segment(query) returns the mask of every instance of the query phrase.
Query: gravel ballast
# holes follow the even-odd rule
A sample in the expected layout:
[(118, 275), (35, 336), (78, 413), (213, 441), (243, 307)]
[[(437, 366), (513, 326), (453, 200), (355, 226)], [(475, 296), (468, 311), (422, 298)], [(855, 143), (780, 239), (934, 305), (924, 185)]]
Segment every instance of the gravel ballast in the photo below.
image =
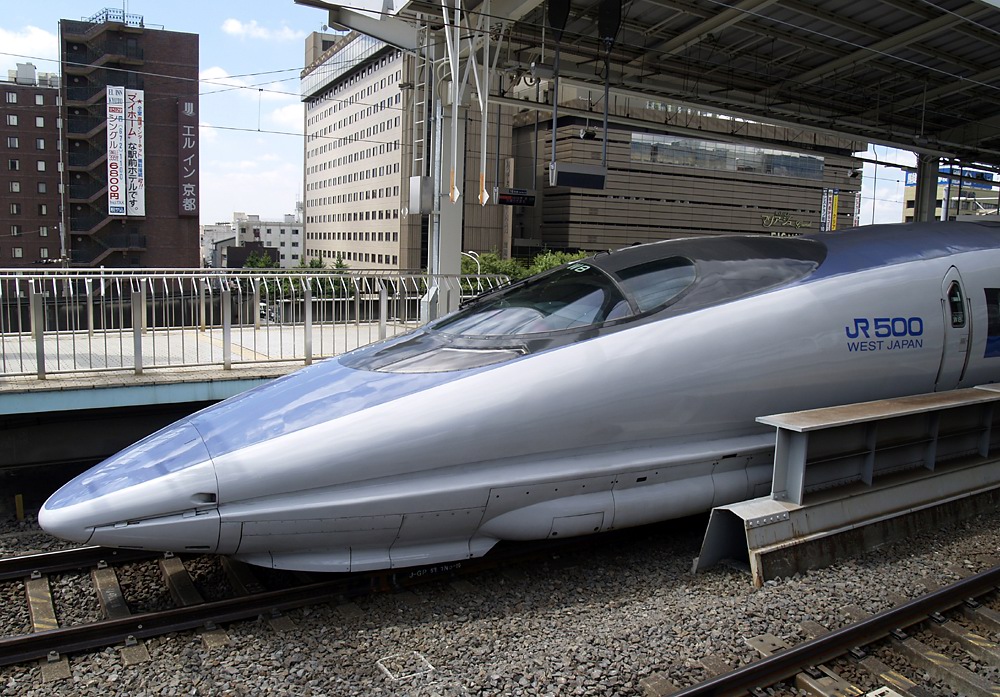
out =
[[(323, 604), (289, 612), (296, 629), (277, 633), (264, 619), (229, 625), (227, 646), (208, 649), (196, 632), (179, 633), (146, 641), (151, 661), (127, 666), (116, 649), (70, 656), (71, 679), (43, 684), (38, 664), (0, 667), (0, 696), (58, 695), (642, 695), (641, 679), (658, 673), (683, 685), (706, 675), (696, 662), (709, 655), (736, 667), (757, 658), (746, 639), (769, 632), (792, 645), (809, 638), (799, 623), (809, 620), (833, 629), (848, 623), (844, 608), (853, 604), (872, 614), (890, 607), (899, 596), (910, 598), (925, 592), (922, 580), (940, 584), (956, 578), (949, 565), (977, 572), (990, 567), (1000, 555), (1000, 512), (880, 548), (836, 565), (753, 587), (747, 570), (726, 564), (693, 576), (690, 570), (704, 531), (704, 518), (656, 528), (636, 541), (603, 546), (588, 556), (484, 572), (453, 582), (443, 580), (399, 594), (373, 595), (346, 605)], [(64, 575), (58, 586), (57, 607), (69, 623), (92, 616), (96, 602), (84, 576)], [(7, 555), (61, 546), (29, 523), (7, 523), (0, 524), (0, 553)], [(0, 584), (0, 634), (23, 632), (27, 621), (21, 582)], [(133, 599), (155, 574), (141, 565), (123, 584)], [(194, 570), (204, 593), (214, 597), (224, 577), (210, 569)], [(156, 609), (166, 603), (161, 587), (150, 597), (138, 597), (139, 609)]]

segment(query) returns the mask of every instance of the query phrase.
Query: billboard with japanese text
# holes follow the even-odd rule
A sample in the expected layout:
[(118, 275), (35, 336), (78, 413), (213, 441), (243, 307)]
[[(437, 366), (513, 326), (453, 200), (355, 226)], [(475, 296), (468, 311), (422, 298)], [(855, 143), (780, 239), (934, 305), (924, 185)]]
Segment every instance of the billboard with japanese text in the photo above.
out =
[(199, 188), (198, 111), (197, 97), (178, 99), (178, 215), (184, 217), (195, 217), (199, 215), (199, 206), (200, 192)]
[(144, 94), (142, 90), (125, 89), (125, 195), (127, 216), (145, 216), (145, 148), (144, 135), (145, 131)]
[(126, 146), (125, 101), (125, 88), (108, 85), (106, 89), (107, 143), (107, 186), (108, 214), (112, 216), (127, 216), (127, 209), (125, 195), (125, 150)]

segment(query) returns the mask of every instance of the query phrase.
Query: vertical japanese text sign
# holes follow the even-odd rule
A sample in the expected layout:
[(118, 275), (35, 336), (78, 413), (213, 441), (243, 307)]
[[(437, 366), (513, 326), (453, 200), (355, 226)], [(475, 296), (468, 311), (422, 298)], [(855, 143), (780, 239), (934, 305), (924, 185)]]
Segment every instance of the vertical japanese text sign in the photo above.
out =
[(178, 195), (179, 217), (196, 217), (199, 213), (199, 199), (198, 126), (197, 97), (178, 99)]
[(128, 216), (145, 216), (145, 174), (144, 131), (145, 127), (144, 112), (144, 94), (142, 90), (125, 89), (125, 190), (126, 208)]
[(124, 170), (125, 150), (125, 88), (108, 85), (106, 89), (107, 105), (106, 109), (107, 121), (107, 180), (108, 214), (112, 216), (123, 216), (127, 214), (125, 195), (125, 174)]

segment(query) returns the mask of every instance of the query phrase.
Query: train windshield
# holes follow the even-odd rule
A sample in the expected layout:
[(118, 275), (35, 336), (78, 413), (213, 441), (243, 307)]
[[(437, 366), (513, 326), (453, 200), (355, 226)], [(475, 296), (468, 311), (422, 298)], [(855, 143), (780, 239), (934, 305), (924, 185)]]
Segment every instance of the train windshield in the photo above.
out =
[(758, 236), (721, 236), (706, 238), (689, 238), (629, 247), (571, 263), (476, 298), (456, 312), (426, 325), (425, 329), (352, 352), (338, 359), (347, 367), (387, 372), (428, 373), (478, 369), (614, 332), (634, 324), (659, 321), (792, 283), (816, 270), (826, 256), (825, 244), (811, 239)]
[(674, 257), (632, 267), (614, 277), (586, 261), (575, 262), (486, 298), (432, 325), (433, 329), (444, 333), (466, 336), (520, 336), (600, 325), (663, 306), (687, 287), (695, 277), (694, 266), (689, 260)]

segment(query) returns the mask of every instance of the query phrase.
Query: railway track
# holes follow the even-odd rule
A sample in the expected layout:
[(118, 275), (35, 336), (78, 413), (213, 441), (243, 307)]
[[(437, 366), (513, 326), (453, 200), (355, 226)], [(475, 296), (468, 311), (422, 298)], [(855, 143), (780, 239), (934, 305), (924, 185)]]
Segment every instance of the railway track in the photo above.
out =
[[(281, 613), (294, 608), (353, 597), (364, 593), (402, 588), (458, 571), (460, 564), (423, 568), (396, 573), (376, 572), (315, 580), (307, 574), (280, 574), (277, 588), (267, 589), (252, 567), (227, 558), (219, 558), (233, 596), (217, 600), (204, 600), (183, 560), (175, 555), (91, 547), (0, 560), (0, 581), (22, 580), (31, 621), (31, 632), (0, 638), (0, 666), (42, 659), (43, 676), (49, 681), (68, 674), (67, 654), (113, 646), (121, 646), (126, 664), (147, 659), (141, 640), (177, 631), (198, 630), (207, 645), (227, 643), (222, 625), (235, 621), (265, 617), (280, 630), (290, 628), (290, 621)], [(59, 625), (49, 580), (50, 574), (87, 568), (105, 619), (68, 626)], [(118, 579), (118, 570), (132, 563), (154, 560), (176, 607), (134, 614), (128, 607)]]
[[(0, 582), (22, 582), (32, 630), (0, 639), (0, 666), (40, 660), (44, 681), (69, 677), (68, 654), (119, 646), (126, 664), (149, 660), (142, 640), (175, 632), (197, 630), (208, 647), (227, 643), (223, 625), (236, 621), (265, 617), (279, 632), (294, 626), (284, 613), (294, 608), (330, 602), (344, 602), (365, 594), (403, 590), (461, 575), (468, 575), (499, 567), (508, 568), (531, 561), (585, 552), (596, 544), (590, 537), (500, 547), (485, 558), (439, 565), (351, 574), (314, 574), (262, 570), (225, 557), (180, 556), (145, 551), (87, 547), (0, 559)], [(50, 583), (50, 576), (82, 570), (88, 572), (103, 618), (61, 626)], [(132, 612), (119, 583), (119, 572), (131, 564), (156, 563), (159, 577), (173, 601), (174, 607), (144, 612)], [(226, 598), (205, 600), (188, 570), (198, 559), (221, 565), (231, 594)], [(612, 534), (622, 539), (636, 534), (633, 529)], [(262, 579), (262, 571), (269, 577), (266, 584)]]
[[(295, 627), (286, 612), (293, 608), (328, 602), (343, 603), (370, 592), (400, 590), (426, 583), (463, 575), (500, 567), (507, 573), (524, 573), (516, 564), (544, 558), (578, 563), (588, 551), (566, 540), (559, 545), (539, 545), (531, 550), (516, 549), (492, 559), (445, 566), (320, 578), (291, 573), (275, 575), (218, 558), (184, 557), (98, 548), (87, 548), (0, 560), (0, 583), (22, 583), (31, 618), (31, 631), (0, 639), (0, 665), (39, 661), (43, 681), (53, 681), (70, 676), (67, 655), (117, 646), (126, 665), (149, 660), (145, 639), (174, 632), (196, 631), (208, 648), (227, 643), (225, 627), (233, 621), (262, 618), (281, 632)], [(1000, 601), (995, 590), (1000, 583), (1000, 565), (926, 594), (870, 618), (851, 606), (843, 609), (851, 624), (830, 631), (814, 623), (802, 623), (803, 632), (812, 639), (791, 647), (769, 634), (747, 640), (761, 655), (761, 659), (734, 670), (713, 656), (704, 656), (700, 666), (680, 666), (639, 680), (640, 691), (649, 697), (754, 694), (792, 694), (792, 688), (823, 696), (862, 695), (881, 685), (900, 695), (923, 697), (950, 695), (1000, 696)], [(103, 619), (59, 627), (48, 580), (78, 569), (87, 569), (94, 592), (100, 600)], [(120, 571), (139, 564), (155, 565), (175, 607), (132, 614), (118, 581)], [(224, 571), (231, 596), (206, 600), (200, 597), (189, 569), (207, 561)]]
[[(940, 588), (929, 588), (926, 594), (870, 617), (858, 608), (849, 606), (843, 610), (852, 623), (832, 631), (815, 623), (805, 623), (802, 630), (813, 639), (791, 647), (775, 636), (763, 635), (746, 640), (763, 656), (759, 660), (734, 670), (709, 655), (698, 668), (711, 676), (681, 689), (663, 672), (644, 679), (641, 684), (646, 697), (716, 697), (749, 694), (759, 696), (791, 692), (790, 687), (823, 697), (862, 695), (930, 697), (945, 694), (993, 697), (1000, 695), (1000, 644), (989, 637), (1000, 637), (1000, 612), (988, 605), (997, 603), (997, 588), (1000, 584), (1000, 565)], [(883, 686), (873, 691), (860, 686), (863, 681)], [(952, 570), (962, 576), (965, 571), (957, 567)]]

